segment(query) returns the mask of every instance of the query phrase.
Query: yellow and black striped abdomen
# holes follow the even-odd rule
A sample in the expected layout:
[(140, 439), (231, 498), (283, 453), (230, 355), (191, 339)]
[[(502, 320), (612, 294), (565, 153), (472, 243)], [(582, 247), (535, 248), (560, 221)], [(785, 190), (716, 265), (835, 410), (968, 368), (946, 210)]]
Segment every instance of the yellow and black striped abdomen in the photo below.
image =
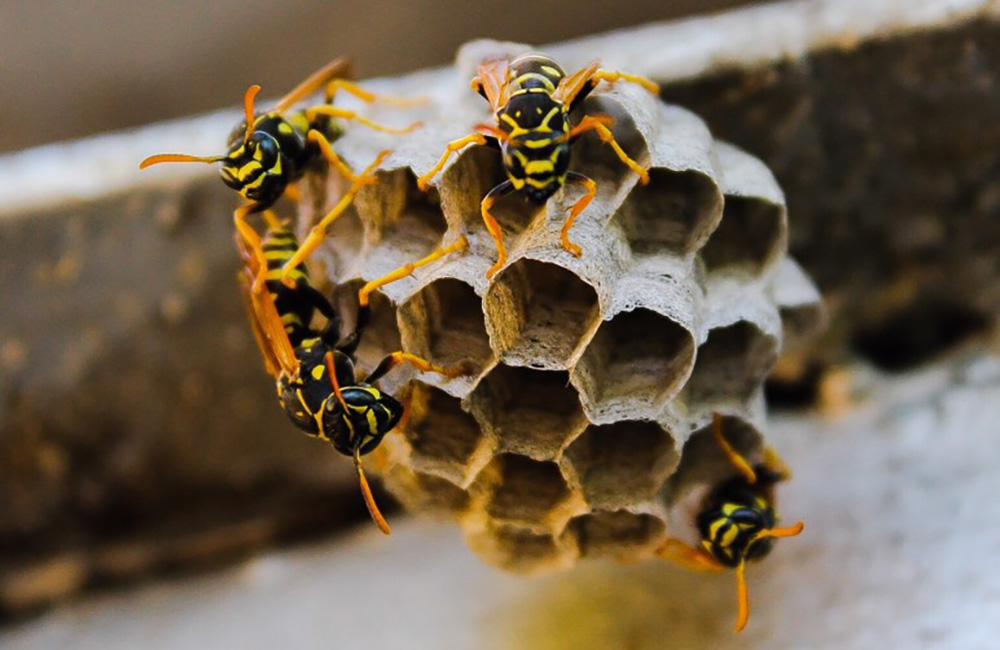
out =
[(506, 106), (498, 112), (496, 117), (498, 125), (507, 135), (501, 146), (506, 174), (516, 189), (524, 192), (532, 201), (540, 203), (548, 199), (564, 184), (570, 161), (569, 127), (564, 106), (554, 100), (544, 89), (530, 88), (516, 91)]
[(298, 242), (293, 232), (287, 229), (270, 229), (263, 238), (262, 245), (267, 264), (266, 287), (271, 294), (280, 317), (293, 347), (298, 349), (303, 340), (317, 336), (310, 327), (314, 311), (314, 302), (302, 294), (303, 288), (309, 285), (308, 273), (304, 266), (297, 267), (291, 271), (291, 278), (295, 283), (295, 287), (289, 288), (281, 282), (284, 265), (291, 259), (298, 247)]

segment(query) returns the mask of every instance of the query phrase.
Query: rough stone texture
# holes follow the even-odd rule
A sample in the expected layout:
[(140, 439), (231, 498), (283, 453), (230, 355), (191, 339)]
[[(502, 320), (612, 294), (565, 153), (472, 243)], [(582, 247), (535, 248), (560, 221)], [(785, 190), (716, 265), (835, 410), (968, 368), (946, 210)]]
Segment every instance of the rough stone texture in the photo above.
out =
[(617, 561), (591, 562), (571, 572), (520, 581), (478, 563), (451, 527), (396, 520), (391, 539), (368, 527), (336, 542), (268, 554), (221, 573), (103, 595), (0, 633), (4, 650), (40, 650), (49, 648), (183, 650), (195, 647), (270, 649), (274, 647), (465, 650), (743, 649), (764, 647), (770, 650), (908, 648), (927, 650), (983, 650), (994, 647), (1000, 631), (1000, 575), (989, 562), (1000, 545), (1000, 501), (987, 497), (1000, 491), (1000, 445), (996, 444), (1000, 358), (970, 357), (902, 377), (888, 377), (861, 367), (850, 371), (872, 390), (863, 406), (838, 421), (821, 421), (810, 414), (773, 417), (771, 434), (782, 455), (795, 469), (795, 477), (779, 491), (784, 516), (806, 520), (804, 535), (778, 543), (770, 558), (748, 570), (752, 611), (748, 628), (738, 635), (731, 632), (736, 610), (733, 575), (692, 573), (653, 560), (625, 567)]
[[(405, 502), (456, 517), (471, 547), (489, 563), (524, 573), (571, 566), (581, 557), (613, 555), (626, 560), (649, 555), (666, 537), (668, 508), (695, 483), (719, 481), (727, 472), (710, 446), (696, 444), (714, 412), (725, 413), (728, 433), (747, 454), (759, 453), (765, 429), (761, 385), (781, 349), (784, 328), (801, 335), (822, 320), (819, 298), (802, 273), (784, 264), (788, 222), (782, 193), (767, 167), (747, 153), (717, 140), (694, 114), (662, 102), (634, 83), (598, 88), (582, 107), (586, 113), (613, 115), (615, 138), (633, 158), (650, 169), (651, 183), (646, 187), (594, 136), (574, 146), (572, 167), (598, 181), (598, 195), (574, 225), (570, 238), (585, 251), (578, 259), (561, 249), (558, 231), (579, 190), (568, 186), (539, 210), (516, 196), (496, 204), (509, 253), (506, 265), (490, 282), (484, 277), (497, 252), (480, 218), (479, 200), (504, 178), (497, 153), (483, 147), (468, 148), (452, 159), (424, 196), (414, 185), (448, 143), (491, 116), (464, 83), (484, 59), (528, 51), (525, 45), (479, 40), (461, 49), (450, 80), (442, 73), (433, 102), (416, 114), (425, 124), (414, 136), (393, 140), (356, 128), (337, 143), (340, 156), (358, 170), (385, 145), (394, 150), (378, 171), (381, 182), (363, 189), (350, 214), (337, 224), (321, 266), (340, 284), (368, 281), (465, 234), (470, 249), (450, 256), (383, 290), (395, 306), (404, 349), (450, 363), (472, 362), (476, 372), (456, 382), (424, 374), (416, 385), (415, 427), (382, 443), (388, 485)], [(303, 197), (298, 228), (303, 231), (340, 197), (340, 178)], [(373, 109), (376, 119), (402, 121), (397, 111)], [(708, 467), (704, 472), (684, 472), (687, 465)]]
[(889, 40), (873, 40), (845, 48), (820, 49), (806, 58), (748, 66), (734, 64), (733, 69), (663, 87), (663, 97), (698, 112), (716, 134), (762, 157), (783, 185), (795, 224), (791, 234), (791, 251), (830, 299), (832, 328), (819, 355), (834, 361), (851, 345), (886, 366), (901, 366), (921, 361), (935, 345), (947, 345), (1000, 315), (1000, 47), (1000, 21), (983, 18), (946, 32), (921, 32)]

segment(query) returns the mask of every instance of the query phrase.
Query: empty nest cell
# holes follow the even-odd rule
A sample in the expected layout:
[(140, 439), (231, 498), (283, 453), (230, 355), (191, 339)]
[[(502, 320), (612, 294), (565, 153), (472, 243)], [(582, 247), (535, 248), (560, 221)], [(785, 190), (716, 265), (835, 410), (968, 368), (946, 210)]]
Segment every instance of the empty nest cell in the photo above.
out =
[(653, 421), (621, 421), (606, 425), (591, 425), (567, 448), (562, 462), (567, 472), (580, 486), (587, 502), (593, 508), (612, 509), (631, 506), (654, 497), (679, 462), (673, 438)]
[(770, 266), (783, 252), (786, 234), (783, 206), (752, 197), (726, 196), (722, 220), (702, 250), (702, 257), (710, 272), (725, 269), (741, 270), (757, 275)]
[(410, 419), (404, 435), (410, 446), (410, 464), (416, 471), (445, 478), (456, 485), (466, 487), (492, 456), (493, 445), (481, 432), (478, 424), (472, 416), (461, 409), (460, 400), (439, 389), (420, 382), (413, 382), (410, 397)]
[(745, 401), (761, 386), (766, 375), (777, 359), (778, 341), (762, 332), (758, 327), (747, 321), (739, 321), (733, 324), (711, 330), (706, 341), (699, 347), (693, 371), (686, 387), (685, 395), (688, 406), (695, 410), (699, 404), (711, 404), (727, 400)]
[(550, 534), (533, 532), (516, 527), (488, 525), (485, 529), (467, 533), (467, 542), (483, 561), (508, 571), (523, 574), (532, 574), (571, 566), (577, 560), (578, 552), (571, 538), (564, 537), (559, 539)]
[(619, 558), (637, 555), (652, 551), (663, 542), (666, 532), (666, 523), (658, 517), (647, 513), (634, 513), (624, 510), (617, 511), (598, 511), (573, 518), (569, 523), (566, 534), (574, 537), (582, 557), (602, 557)]
[(585, 421), (576, 390), (570, 384), (566, 371), (544, 371), (527, 368), (498, 365), (486, 375), (469, 397), (468, 407), (480, 423), (498, 442), (501, 450), (515, 452), (540, 460), (555, 458), (570, 439), (578, 433)]
[[(482, 199), (496, 186), (506, 179), (499, 151), (485, 146), (474, 145), (463, 150), (441, 176), (439, 188), (442, 205), (453, 224), (460, 230), (488, 238), (480, 207)], [(506, 233), (520, 233), (540, 209), (516, 194), (498, 200), (491, 212), (503, 226)]]
[(598, 298), (595, 290), (572, 272), (554, 264), (521, 258), (501, 272), (487, 291), (484, 301), (487, 328), (493, 348), (501, 360), (516, 365), (525, 365), (537, 368), (564, 369), (568, 367), (573, 354), (598, 316)]
[(480, 370), (492, 356), (484, 321), (481, 301), (471, 286), (457, 279), (445, 278), (434, 281), (423, 288), (400, 307), (399, 316), (404, 342), (408, 351), (443, 365), (454, 366), (469, 361)]
[[(689, 437), (683, 448), (681, 459), (676, 471), (669, 479), (667, 491), (669, 500), (673, 503), (682, 498), (692, 490), (699, 487), (708, 488), (724, 480), (736, 475), (736, 471), (729, 463), (711, 433), (712, 422), (710, 418)], [(752, 463), (759, 460), (763, 438), (758, 430), (742, 418), (730, 415), (724, 415), (722, 424), (723, 434), (729, 444)]]
[(721, 207), (721, 199), (713, 180), (703, 174), (692, 171), (676, 171), (654, 167), (650, 172), (650, 183), (646, 186), (636, 185), (613, 218), (623, 229), (634, 256), (639, 258), (666, 254), (681, 255), (693, 252), (707, 236)]
[[(630, 176), (636, 176), (617, 156), (609, 145), (602, 142), (596, 133), (592, 131), (585, 134), (571, 147), (571, 168), (589, 177), (597, 182), (599, 190), (614, 192)], [(648, 165), (648, 149), (632, 118), (618, 102), (608, 97), (594, 95), (585, 100), (582, 110), (573, 113), (576, 117), (581, 118), (585, 115), (598, 116), (610, 116), (614, 121), (610, 128), (616, 141), (630, 158), (644, 166)]]
[[(400, 332), (397, 323), (397, 308), (384, 294), (373, 293), (370, 300), (371, 318), (357, 350), (358, 367), (365, 371), (372, 371), (386, 354), (402, 349)], [(341, 333), (345, 334), (351, 331), (356, 320), (358, 304), (358, 291), (363, 284), (358, 280), (337, 286), (334, 295), (334, 303), (342, 320)], [(396, 378), (405, 373), (394, 371), (378, 382), (384, 387), (400, 387), (403, 383)]]
[(537, 461), (520, 455), (507, 453), (497, 456), (481, 474), (472, 488), (477, 492), (485, 489), (485, 511), (493, 523), (544, 532), (561, 529), (569, 518), (586, 509), (581, 499), (570, 489), (555, 462)]
[(451, 482), (438, 476), (416, 472), (401, 464), (396, 463), (382, 474), (386, 486), (403, 504), (409, 510), (445, 516), (460, 514), (467, 509), (469, 502), (469, 495)]
[(639, 308), (618, 315), (602, 324), (582, 355), (573, 372), (573, 382), (583, 395), (589, 417), (600, 421), (629, 414), (633, 417), (654, 417), (681, 388), (694, 362), (695, 344), (691, 333), (674, 321), (648, 309)]

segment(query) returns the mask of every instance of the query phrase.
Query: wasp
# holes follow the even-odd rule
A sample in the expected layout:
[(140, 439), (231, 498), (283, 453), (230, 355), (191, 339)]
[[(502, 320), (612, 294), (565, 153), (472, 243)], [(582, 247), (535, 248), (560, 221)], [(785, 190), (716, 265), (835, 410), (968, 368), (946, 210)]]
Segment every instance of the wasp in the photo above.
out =
[(569, 170), (571, 146), (584, 132), (595, 131), (603, 142), (610, 145), (620, 160), (638, 175), (643, 185), (649, 182), (649, 173), (623, 151), (608, 127), (613, 123), (609, 116), (585, 115), (573, 126), (570, 116), (601, 81), (611, 82), (622, 80), (638, 83), (655, 95), (659, 89), (655, 83), (635, 75), (600, 70), (595, 62), (568, 76), (552, 58), (532, 52), (510, 61), (504, 59), (485, 62), (469, 85), (487, 100), (492, 110), (495, 124), (478, 124), (471, 134), (450, 142), (436, 165), (418, 180), (418, 186), (426, 191), (430, 179), (440, 172), (451, 155), (471, 144), (486, 145), (500, 149), (507, 179), (492, 189), (481, 202), (482, 218), (497, 247), (498, 259), (486, 274), (490, 278), (505, 264), (506, 256), (501, 227), (489, 211), (497, 200), (516, 191), (521, 192), (534, 204), (541, 205), (567, 183), (583, 186), (585, 193), (571, 208), (561, 232), (562, 247), (576, 257), (582, 250), (568, 239), (568, 234), (574, 221), (596, 195), (597, 184), (587, 176)]
[(722, 417), (716, 413), (713, 417), (712, 434), (729, 462), (736, 471), (737, 475), (716, 485), (708, 495), (695, 521), (701, 538), (701, 548), (693, 548), (676, 539), (668, 539), (657, 553), (662, 557), (692, 569), (717, 571), (729, 568), (736, 570), (738, 591), (738, 614), (735, 631), (743, 630), (749, 618), (749, 600), (745, 574), (745, 565), (748, 560), (760, 560), (772, 551), (774, 538), (798, 536), (805, 526), (801, 521), (792, 526), (779, 528), (775, 505), (774, 486), (790, 477), (790, 471), (773, 450), (765, 449), (763, 461), (753, 466), (729, 444), (722, 433)]
[[(250, 321), (268, 372), (275, 380), (279, 404), (294, 425), (309, 435), (331, 444), (339, 453), (353, 458), (365, 502), (373, 520), (386, 535), (391, 532), (372, 495), (362, 465), (362, 457), (377, 448), (385, 435), (399, 425), (406, 410), (400, 401), (375, 387), (376, 382), (397, 366), (407, 363), (421, 371), (435, 372), (451, 379), (468, 371), (464, 368), (446, 368), (401, 351), (385, 356), (372, 372), (359, 379), (355, 371), (356, 352), (370, 318), (370, 307), (366, 304), (360, 306), (353, 331), (341, 339), (339, 314), (328, 299), (312, 286), (305, 265), (291, 266), (292, 287), (280, 280), (299, 245), (293, 232), (265, 213), (267, 228), (263, 238), (236, 233), (235, 239), (243, 263), (241, 283)], [(327, 320), (322, 328), (313, 328), (312, 321), (317, 312)]]
[[(140, 163), (140, 169), (164, 162), (180, 162), (221, 163), (220, 171), (223, 181), (247, 201), (233, 213), (236, 227), (247, 241), (256, 237), (246, 220), (248, 215), (268, 211), (283, 195), (295, 200), (298, 195), (296, 182), (322, 158), (351, 183), (351, 188), (337, 204), (310, 232), (301, 250), (296, 252), (289, 269), (295, 268), (320, 245), (330, 224), (347, 208), (361, 187), (376, 181), (370, 172), (389, 152), (384, 152), (360, 175), (355, 175), (334, 151), (331, 144), (343, 135), (344, 127), (338, 120), (354, 121), (375, 130), (397, 134), (408, 133), (419, 126), (420, 122), (398, 129), (375, 123), (353, 111), (331, 106), (337, 91), (344, 91), (366, 102), (383, 101), (403, 106), (421, 103), (421, 99), (403, 99), (376, 95), (347, 80), (351, 73), (351, 61), (341, 56), (311, 75), (282, 98), (269, 111), (255, 112), (255, 99), (260, 90), (258, 85), (250, 86), (244, 96), (244, 119), (229, 135), (226, 154), (203, 157), (173, 153), (150, 156)], [(321, 89), (325, 88), (325, 100), (323, 104), (296, 110), (291, 109), (297, 103)], [(290, 273), (284, 278), (290, 282)]]

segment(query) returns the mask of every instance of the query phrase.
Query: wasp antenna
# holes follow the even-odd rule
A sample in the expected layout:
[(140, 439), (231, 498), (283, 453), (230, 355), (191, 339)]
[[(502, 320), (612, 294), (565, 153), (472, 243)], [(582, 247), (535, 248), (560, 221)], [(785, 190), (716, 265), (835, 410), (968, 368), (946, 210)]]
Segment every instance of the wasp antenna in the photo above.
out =
[(804, 530), (804, 522), (800, 521), (795, 524), (795, 525), (783, 528), (764, 529), (755, 535), (755, 539), (770, 537), (778, 538), (785, 537), (793, 537), (798, 535)]
[(354, 454), (354, 461), (359, 477), (360, 486), (366, 505), (373, 520), (382, 532), (386, 535), (391, 535), (391, 529), (379, 510), (372, 494), (363, 469), (360, 456), (360, 448), (356, 448)]
[(254, 84), (249, 87), (246, 92), (244, 98), (244, 106), (246, 122), (246, 129), (244, 137), (244, 143), (248, 142), (253, 132), (253, 128), (255, 112), (255, 98), (262, 86)]
[(148, 157), (140, 163), (139, 169), (144, 169), (152, 165), (167, 162), (189, 162), (212, 163), (218, 162), (224, 160), (226, 156), (220, 156), (200, 157), (184, 154), (172, 154), (159, 154)]
[(742, 631), (745, 627), (748, 621), (749, 615), (749, 599), (745, 573), (746, 560), (744, 556), (741, 560), (736, 570), (738, 594), (738, 615), (735, 627), (736, 632)]

